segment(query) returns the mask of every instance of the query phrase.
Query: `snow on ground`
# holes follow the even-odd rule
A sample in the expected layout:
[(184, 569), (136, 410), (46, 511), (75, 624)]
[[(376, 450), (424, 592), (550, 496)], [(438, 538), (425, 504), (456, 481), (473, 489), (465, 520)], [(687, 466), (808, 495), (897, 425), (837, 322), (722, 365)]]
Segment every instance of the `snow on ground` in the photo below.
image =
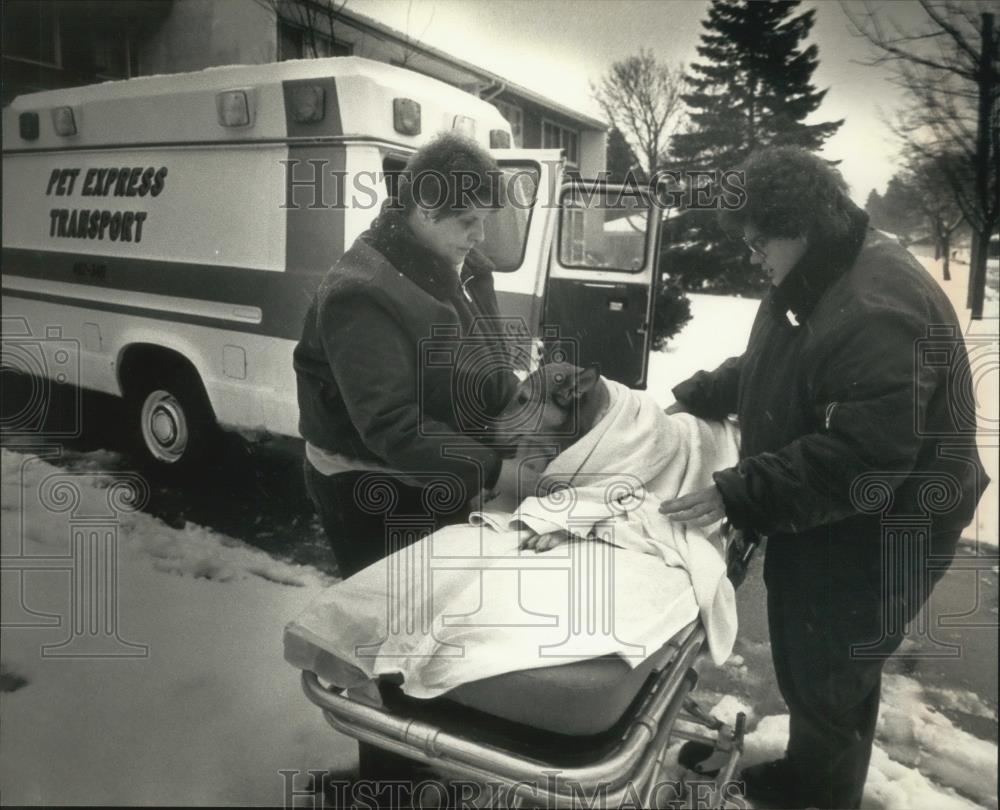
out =
[[(946, 718), (928, 707), (926, 692), (917, 681), (903, 676), (887, 676), (884, 680), (881, 710), (874, 749), (862, 804), (866, 810), (965, 810), (997, 807), (997, 744), (978, 739), (956, 727)], [(731, 695), (722, 698), (712, 709), (712, 714), (729, 725), (735, 724), (737, 712), (744, 712), (752, 730), (746, 737), (742, 765), (747, 766), (781, 757), (788, 739), (788, 715), (771, 715), (755, 720), (753, 707)], [(666, 779), (680, 779), (685, 771), (675, 762), (681, 744), (675, 744), (668, 753)], [(759, 806), (751, 802), (750, 809)]]
[[(125, 642), (148, 648), (141, 658), (61, 658), (43, 654), (43, 645), (59, 645), (72, 631), (71, 531), (100, 528), (115, 478), (102, 451), (84, 456), (60, 470), (30, 455), (2, 451), (3, 644), (0, 683), (0, 791), (7, 804), (281, 804), (285, 784), (277, 771), (318, 768), (346, 772), (356, 767), (355, 743), (332, 731), (300, 691), (297, 674), (282, 660), (281, 629), (330, 581), (314, 569), (279, 562), (239, 541), (190, 524), (177, 530), (142, 512), (120, 512), (110, 529), (117, 546), (116, 614), (95, 606), (99, 618), (118, 632), (107, 652), (136, 651)], [(903, 676), (887, 675), (877, 741), (863, 806), (871, 808), (997, 808), (997, 745), (962, 731), (930, 704), (993, 716), (997, 715), (975, 693), (927, 687)], [(744, 347), (757, 301), (692, 295), (693, 320), (665, 351), (651, 357), (649, 392), (663, 404), (671, 402), (669, 387), (700, 368), (712, 368)], [(746, 741), (746, 764), (781, 755), (787, 736), (787, 715), (755, 716), (744, 698), (728, 695), (715, 708), (730, 723), (741, 709), (749, 714), (752, 730)], [(74, 637), (87, 653), (107, 636), (99, 634)], [(60, 617), (59, 626), (36, 626), (47, 618)], [(86, 595), (88, 580), (78, 579), (75, 585)]]
[[(282, 804), (283, 782), (278, 769), (353, 768), (357, 758), (352, 744), (332, 731), (302, 694), (297, 673), (282, 660), (281, 630), (285, 622), (297, 614), (329, 581), (313, 569), (277, 562), (264, 553), (194, 525), (176, 530), (141, 512), (123, 514), (117, 523), (118, 561), (118, 635), (125, 641), (148, 646), (148, 654), (137, 658), (55, 658), (42, 656), (42, 648), (70, 637), (70, 581), (64, 570), (24, 572), (23, 589), (17, 581), (17, 557), (40, 568), (46, 559), (67, 566), (71, 529), (89, 526), (95, 515), (107, 514), (111, 476), (87, 469), (59, 470), (34, 457), (2, 451), (3, 618), (6, 626), (22, 615), (19, 602), (36, 612), (63, 617), (62, 627), (3, 627), (2, 643), (4, 692), (0, 706), (0, 786), (5, 804)], [(102, 634), (79, 640), (85, 653), (94, 651)], [(70, 487), (80, 500), (70, 511), (55, 511), (70, 504)], [(106, 653), (126, 651), (114, 642)]]

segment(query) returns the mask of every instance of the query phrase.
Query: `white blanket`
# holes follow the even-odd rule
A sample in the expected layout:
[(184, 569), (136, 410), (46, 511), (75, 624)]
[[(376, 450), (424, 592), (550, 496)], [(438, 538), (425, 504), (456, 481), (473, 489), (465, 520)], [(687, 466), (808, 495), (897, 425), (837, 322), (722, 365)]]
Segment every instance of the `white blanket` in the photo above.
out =
[[(712, 659), (720, 665), (730, 654), (736, 633), (735, 596), (725, 572), (725, 551), (716, 525), (705, 531), (673, 523), (658, 513), (659, 502), (711, 485), (711, 472), (736, 464), (738, 436), (732, 423), (708, 423), (685, 414), (666, 416), (648, 395), (608, 381), (610, 408), (593, 430), (549, 463), (545, 478), (562, 486), (547, 497), (526, 499), (514, 512), (475, 513), (467, 526), (449, 527), (399, 551), (327, 590), (286, 628), (286, 658), (297, 667), (312, 669), (321, 650), (347, 664), (338, 673), (338, 686), (348, 687), (381, 674), (402, 673), (405, 693), (422, 698), (434, 697), (463, 683), (512, 671), (551, 666), (617, 652), (634, 668), (698, 615), (705, 625)], [(520, 540), (530, 531), (542, 532), (568, 530), (573, 539), (546, 552), (519, 551)], [(416, 528), (400, 524), (401, 534)]]

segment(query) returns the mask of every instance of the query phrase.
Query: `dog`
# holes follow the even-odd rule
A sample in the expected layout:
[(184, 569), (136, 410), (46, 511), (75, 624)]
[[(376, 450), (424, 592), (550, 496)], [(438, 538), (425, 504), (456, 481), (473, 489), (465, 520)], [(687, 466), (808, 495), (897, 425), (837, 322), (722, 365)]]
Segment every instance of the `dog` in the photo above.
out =
[[(519, 383), (512, 398), (495, 422), (497, 443), (506, 449), (506, 455), (520, 460), (540, 475), (550, 461), (589, 432), (607, 412), (610, 400), (610, 393), (597, 364), (582, 368), (563, 362), (553, 362), (542, 365)], [(548, 550), (566, 539), (562, 531), (553, 534), (536, 535), (522, 542), (521, 548), (530, 548), (538, 552)]]
[(551, 458), (562, 452), (589, 432), (606, 412), (609, 402), (609, 391), (596, 363), (584, 369), (564, 362), (555, 362), (542, 365), (519, 383), (510, 401), (495, 421), (497, 443), (516, 459), (541, 454)]

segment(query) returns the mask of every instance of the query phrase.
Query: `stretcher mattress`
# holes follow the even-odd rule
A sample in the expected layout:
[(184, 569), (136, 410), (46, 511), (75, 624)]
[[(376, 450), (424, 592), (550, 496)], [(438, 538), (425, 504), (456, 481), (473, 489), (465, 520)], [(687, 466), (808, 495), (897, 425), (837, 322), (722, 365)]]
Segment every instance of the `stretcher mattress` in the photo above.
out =
[[(620, 655), (613, 654), (571, 663), (507, 673), (463, 684), (434, 700), (439, 707), (449, 702), (514, 723), (558, 734), (574, 736), (589, 736), (604, 733), (619, 721), (651, 673), (668, 666), (680, 643), (694, 626), (688, 625), (670, 641), (636, 667), (630, 667)], [(351, 674), (352, 665), (292, 634), (285, 638), (286, 658), (311, 662), (308, 667), (324, 681), (335, 684), (364, 674), (357, 671)]]

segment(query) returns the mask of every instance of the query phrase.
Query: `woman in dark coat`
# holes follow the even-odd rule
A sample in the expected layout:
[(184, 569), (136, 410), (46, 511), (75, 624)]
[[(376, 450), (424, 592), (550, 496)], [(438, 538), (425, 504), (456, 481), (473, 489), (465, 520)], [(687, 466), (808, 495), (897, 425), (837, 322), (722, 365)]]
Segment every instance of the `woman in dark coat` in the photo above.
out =
[(868, 227), (867, 215), (852, 203), (839, 173), (812, 153), (783, 146), (754, 154), (744, 166), (747, 205), (724, 218), (741, 230), (755, 262), (767, 271), (773, 284), (760, 305), (745, 352), (711, 372), (700, 372), (674, 388), (677, 409), (710, 419), (737, 413), (742, 433), (741, 463), (714, 476), (715, 486), (660, 506), (673, 519), (704, 525), (725, 516), (735, 527), (767, 536), (764, 566), (772, 655), (780, 690), (790, 710), (790, 737), (784, 758), (743, 770), (747, 795), (786, 807), (860, 807), (879, 708), (880, 680), (885, 660), (901, 644), (905, 624), (917, 613), (952, 559), (962, 530), (970, 523), (987, 480), (977, 453), (969, 361), (954, 310), (936, 282), (898, 242)]
[(514, 470), (489, 445), (489, 421), (505, 406), (516, 384), (511, 353), (502, 333), (489, 260), (475, 248), (484, 238), (484, 223), (501, 202), (500, 170), (490, 154), (466, 137), (446, 133), (413, 154), (400, 179), (398, 198), (388, 201), (377, 218), (326, 275), (311, 305), (294, 356), (300, 413), (300, 432), (306, 443), (305, 482), (345, 578), (440, 526), (465, 520), (470, 501), (484, 490), (512, 485)]

